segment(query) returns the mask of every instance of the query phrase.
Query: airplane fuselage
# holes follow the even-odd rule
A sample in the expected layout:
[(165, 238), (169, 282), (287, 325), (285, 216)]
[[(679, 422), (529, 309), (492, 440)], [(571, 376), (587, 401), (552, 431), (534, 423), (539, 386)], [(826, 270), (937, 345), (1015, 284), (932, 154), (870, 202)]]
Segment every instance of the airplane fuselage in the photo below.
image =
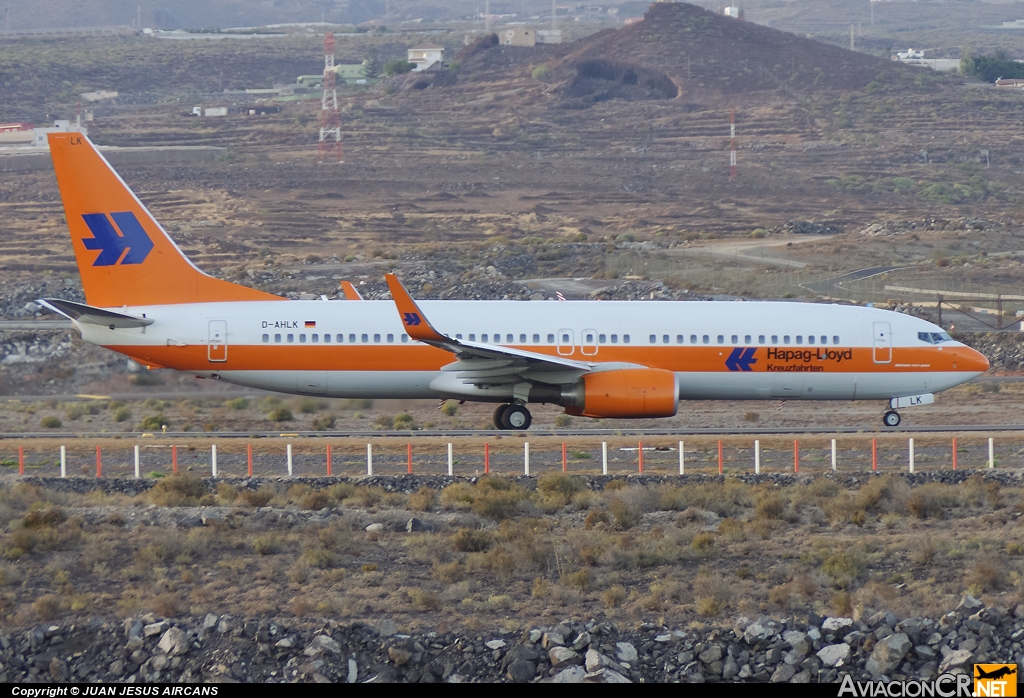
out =
[[(610, 366), (643, 366), (671, 371), (678, 375), (679, 399), (885, 399), (940, 391), (969, 380), (988, 368), (980, 355), (954, 340), (935, 341), (943, 330), (917, 317), (883, 310), (850, 306), (778, 302), (423, 301), (419, 305), (437, 328), (458, 339)], [(84, 339), (127, 355), (148, 366), (171, 368), (246, 386), (286, 392), (337, 397), (426, 398), (453, 397), (499, 401), (510, 398), (508, 386), (464, 386), (442, 368), (454, 362), (449, 352), (409, 339), (391, 301), (246, 301), (118, 308), (114, 310), (154, 320), (147, 328), (115, 329), (78, 322)], [(553, 374), (543, 381), (557, 382)]]

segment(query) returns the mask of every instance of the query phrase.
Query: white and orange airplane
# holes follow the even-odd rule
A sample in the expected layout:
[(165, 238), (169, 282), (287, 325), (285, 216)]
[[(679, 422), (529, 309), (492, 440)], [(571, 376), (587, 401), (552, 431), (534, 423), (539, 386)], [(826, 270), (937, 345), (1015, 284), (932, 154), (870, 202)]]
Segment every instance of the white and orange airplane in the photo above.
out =
[[(734, 399), (887, 400), (884, 424), (898, 426), (898, 408), (934, 402), (933, 394), (979, 376), (990, 364), (982, 354), (954, 340), (938, 326), (912, 316), (872, 308), (786, 302), (415, 301), (392, 273), (386, 277), (394, 301), (290, 300), (208, 276), (192, 264), (85, 135), (54, 132), (49, 143), (87, 304), (54, 299), (40, 301), (71, 320), (83, 339), (128, 356), (148, 368), (169, 368), (241, 385), (289, 393), (335, 397), (454, 399), (498, 403), (494, 425), (507, 430), (530, 427), (529, 403), (554, 403), (574, 415), (602, 418), (668, 417), (677, 414), (680, 399)], [(360, 298), (349, 286), (345, 297)]]

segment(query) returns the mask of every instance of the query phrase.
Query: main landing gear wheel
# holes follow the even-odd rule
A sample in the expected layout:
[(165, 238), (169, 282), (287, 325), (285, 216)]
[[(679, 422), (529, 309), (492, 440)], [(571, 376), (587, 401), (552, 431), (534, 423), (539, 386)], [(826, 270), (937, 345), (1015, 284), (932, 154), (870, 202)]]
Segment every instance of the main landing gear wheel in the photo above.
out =
[(513, 430), (526, 430), (531, 426), (532, 418), (530, 413), (525, 406), (512, 404), (507, 406), (502, 415), (502, 422), (503, 428)]
[(502, 404), (494, 411), (494, 423), (496, 428), (504, 430), (526, 430), (532, 425), (532, 417), (527, 408), (521, 405), (513, 404)]
[(899, 414), (895, 411), (889, 411), (885, 412), (883, 416), (883, 422), (886, 426), (891, 427), (896, 427), (900, 425), (901, 419)]

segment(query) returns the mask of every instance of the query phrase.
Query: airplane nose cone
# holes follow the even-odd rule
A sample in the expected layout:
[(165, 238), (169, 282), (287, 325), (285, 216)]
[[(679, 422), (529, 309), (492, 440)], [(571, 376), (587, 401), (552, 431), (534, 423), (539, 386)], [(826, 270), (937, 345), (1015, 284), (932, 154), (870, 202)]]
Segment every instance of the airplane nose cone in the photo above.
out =
[(969, 347), (964, 346), (958, 349), (955, 361), (957, 365), (957, 370), (967, 372), (975, 372), (982, 373), (988, 370), (990, 366), (989, 360), (981, 353)]

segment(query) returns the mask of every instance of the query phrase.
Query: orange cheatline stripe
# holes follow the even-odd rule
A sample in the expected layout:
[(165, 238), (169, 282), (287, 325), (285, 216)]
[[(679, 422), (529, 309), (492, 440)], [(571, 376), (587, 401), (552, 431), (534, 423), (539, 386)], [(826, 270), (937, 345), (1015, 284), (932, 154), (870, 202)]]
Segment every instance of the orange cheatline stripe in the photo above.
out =
[[(421, 344), (399, 345), (380, 344), (362, 345), (261, 344), (257, 345), (228, 345), (227, 362), (209, 362), (207, 345), (170, 346), (108, 345), (107, 348), (129, 356), (142, 364), (188, 371), (255, 370), (402, 371), (436, 371), (455, 360), (451, 352)], [(976, 351), (965, 348), (894, 348), (892, 360), (889, 364), (875, 364), (871, 347), (850, 349), (850, 358), (842, 361), (774, 361), (767, 359), (767, 350), (760, 346), (755, 353), (756, 363), (749, 364), (752, 373), (781, 371), (789, 366), (801, 367), (807, 373), (871, 373), (970, 372), (986, 370), (978, 362)], [(601, 362), (626, 362), (678, 372), (729, 373), (726, 363), (732, 347), (620, 347), (602, 346), (596, 357), (582, 357), (578, 348), (572, 357)], [(543, 355), (558, 356), (555, 347), (521, 346), (515, 348)]]

